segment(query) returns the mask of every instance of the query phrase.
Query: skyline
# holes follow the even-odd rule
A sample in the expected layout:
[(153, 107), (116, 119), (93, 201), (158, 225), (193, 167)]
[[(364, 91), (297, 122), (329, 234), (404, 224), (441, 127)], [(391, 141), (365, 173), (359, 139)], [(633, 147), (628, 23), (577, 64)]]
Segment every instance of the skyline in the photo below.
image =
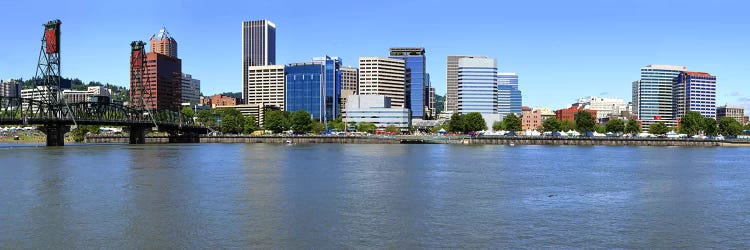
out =
[[(750, 92), (741, 88), (746, 81), (741, 75), (749, 70), (743, 59), (750, 56), (744, 45), (750, 41), (742, 24), (750, 20), (740, 11), (749, 5), (738, 0), (709, 4), (683, 0), (679, 5), (662, 2), (634, 1), (619, 3), (580, 2), (576, 3), (544, 2), (549, 6), (538, 10), (535, 3), (504, 3), (473, 1), (460, 4), (379, 2), (344, 4), (340, 2), (313, 3), (288, 1), (272, 3), (243, 3), (239, 2), (182, 4), (174, 1), (159, 2), (147, 7), (121, 4), (66, 1), (58, 15), (49, 15), (33, 10), (39, 3), (8, 3), (9, 9), (0, 19), (0, 34), (9, 34), (0, 43), (4, 48), (13, 48), (0, 55), (0, 79), (34, 76), (42, 23), (57, 18), (62, 19), (62, 72), (65, 77), (128, 86), (128, 44), (134, 40), (146, 40), (165, 26), (178, 42), (184, 71), (202, 82), (202, 92), (207, 95), (220, 92), (241, 92), (241, 25), (243, 21), (267, 19), (277, 24), (277, 64), (302, 62), (325, 55), (342, 57), (344, 66), (356, 66), (359, 57), (371, 56), (386, 57), (390, 47), (422, 47), (426, 48), (427, 70), (438, 94), (445, 95), (446, 55), (480, 55), (498, 59), (498, 72), (514, 72), (519, 74), (519, 87), (523, 92), (524, 106), (560, 108), (569, 106), (577, 98), (586, 96), (615, 97), (630, 101), (631, 82), (640, 78), (640, 68), (652, 64), (685, 65), (692, 71), (707, 72), (717, 76), (717, 106), (728, 104), (750, 108)], [(314, 20), (330, 20), (331, 15), (336, 21), (333, 29), (312, 29)], [(396, 3), (405, 10), (419, 10), (403, 15), (391, 8)], [(159, 10), (168, 6), (175, 7), (174, 15)], [(680, 18), (686, 13), (698, 15), (703, 18)], [(674, 27), (674, 32), (667, 32), (664, 27)], [(399, 19), (382, 18), (398, 14)], [(131, 16), (137, 9), (143, 14)]]

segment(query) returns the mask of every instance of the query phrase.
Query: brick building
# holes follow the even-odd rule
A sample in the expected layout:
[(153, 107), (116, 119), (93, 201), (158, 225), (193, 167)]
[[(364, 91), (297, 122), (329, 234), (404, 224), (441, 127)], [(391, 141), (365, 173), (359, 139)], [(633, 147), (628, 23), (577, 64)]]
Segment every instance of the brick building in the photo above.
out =
[(569, 108), (565, 109), (556, 110), (555, 113), (557, 119), (561, 121), (569, 120), (570, 121), (575, 121), (575, 115), (579, 110), (583, 110), (590, 113), (595, 119), (597, 115), (597, 114), (596, 110), (593, 110), (583, 109), (579, 107), (574, 106)]
[(218, 94), (208, 97), (201, 97), (201, 104), (213, 108), (228, 106), (234, 106), (238, 104), (238, 100), (236, 98), (219, 94)]

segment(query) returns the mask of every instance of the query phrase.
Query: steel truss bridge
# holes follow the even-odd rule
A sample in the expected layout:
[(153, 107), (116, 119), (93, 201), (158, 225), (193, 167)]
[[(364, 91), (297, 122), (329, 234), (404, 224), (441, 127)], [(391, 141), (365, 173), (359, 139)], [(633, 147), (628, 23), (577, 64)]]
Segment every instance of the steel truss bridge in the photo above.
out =
[[(140, 144), (145, 143), (145, 133), (153, 127), (170, 134), (170, 142), (197, 142), (199, 134), (208, 133), (207, 128), (196, 125), (191, 117), (184, 116), (179, 112), (168, 110), (154, 110), (145, 108), (147, 101), (142, 98), (137, 100), (132, 100), (137, 108), (125, 106), (110, 102), (89, 102), (67, 103), (61, 91), (60, 56), (60, 20), (55, 20), (44, 24), (44, 33), (37, 68), (34, 87), (41, 87), (47, 91), (33, 98), (27, 98), (4, 96), (0, 96), (0, 125), (39, 125), (39, 129), (47, 135), (47, 146), (64, 146), (64, 134), (70, 131), (70, 126), (89, 125), (121, 126), (128, 127), (131, 144)], [(138, 56), (135, 61), (131, 58), (131, 72), (135, 77), (134, 85), (141, 97), (144, 95), (143, 76), (145, 58)], [(143, 55), (143, 42), (135, 42), (131, 45), (138, 55)]]

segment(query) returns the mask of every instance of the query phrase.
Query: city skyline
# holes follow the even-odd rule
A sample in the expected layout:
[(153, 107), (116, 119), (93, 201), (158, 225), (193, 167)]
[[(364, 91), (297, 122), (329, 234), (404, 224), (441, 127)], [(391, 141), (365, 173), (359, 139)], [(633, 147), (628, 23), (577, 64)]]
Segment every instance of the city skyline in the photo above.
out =
[[(631, 82), (640, 78), (638, 69), (650, 64), (683, 65), (717, 75), (717, 105), (740, 105), (750, 109), (750, 92), (745, 92), (743, 74), (749, 68), (741, 60), (749, 55), (744, 46), (749, 40), (747, 35), (736, 33), (747, 20), (739, 11), (746, 3), (738, 1), (727, 1), (719, 3), (685, 2), (679, 8), (703, 12), (706, 18), (696, 20), (679, 20), (679, 26), (701, 31), (701, 39), (685, 39), (675, 33), (638, 28), (648, 24), (669, 25), (678, 15), (671, 4), (636, 1), (625, 3), (548, 3), (552, 6), (534, 14), (533, 3), (484, 3), (489, 8), (476, 9), (479, 13), (465, 14), (474, 4), (457, 5), (430, 3), (428, 13), (416, 13), (402, 22), (417, 23), (420, 29), (406, 31), (394, 30), (400, 24), (394, 20), (377, 23), (355, 16), (388, 14), (388, 3), (360, 3), (347, 7), (335, 7), (337, 11), (351, 10), (339, 18), (342, 30), (351, 30), (351, 34), (336, 40), (328, 39), (332, 31), (316, 29), (308, 20), (323, 14), (300, 12), (330, 7), (339, 4), (335, 2), (314, 6), (309, 3), (297, 2), (298, 8), (285, 12), (282, 4), (261, 3), (257, 8), (251, 8), (249, 3), (234, 2), (233, 8), (223, 7), (219, 4), (181, 6), (176, 14), (166, 14), (152, 10), (145, 10), (133, 18), (125, 18), (128, 9), (137, 7), (108, 3), (97, 3), (82, 9), (83, 4), (73, 1), (65, 6), (66, 10), (53, 16), (30, 11), (36, 3), (9, 3), (9, 14), (0, 17), (3, 33), (12, 35), (1, 41), (0, 45), (12, 48), (0, 56), (0, 78), (31, 78), (34, 74), (34, 63), (38, 54), (39, 26), (47, 20), (57, 18), (63, 19), (62, 76), (91, 81), (101, 81), (123, 86), (128, 86), (127, 55), (129, 42), (136, 39), (147, 40), (154, 30), (165, 27), (180, 41), (180, 58), (184, 59), (183, 70), (202, 80), (203, 93), (207, 95), (224, 91), (241, 92), (241, 77), (236, 70), (241, 64), (241, 35), (238, 26), (244, 21), (267, 19), (277, 24), (277, 64), (290, 64), (323, 54), (342, 57), (343, 66), (355, 66), (360, 56), (387, 56), (387, 49), (393, 47), (423, 47), (429, 51), (426, 70), (438, 94), (446, 95), (445, 67), (447, 54), (485, 55), (497, 59), (499, 72), (517, 72), (522, 78), (524, 106), (559, 108), (568, 106), (579, 96), (619, 97), (629, 101)], [(458, 24), (434, 18), (452, 9), (462, 21)], [(499, 18), (483, 16), (498, 11), (492, 6), (519, 10)], [(422, 3), (402, 3), (405, 8), (427, 5)], [(124, 29), (106, 29), (114, 25), (125, 25)], [(566, 13), (556, 13), (553, 9), (564, 9)], [(642, 10), (643, 3), (648, 3), (650, 8)], [(362, 30), (344, 29), (362, 26)], [(175, 4), (168, 1), (156, 5)], [(32, 13), (23, 16), (13, 13)]]

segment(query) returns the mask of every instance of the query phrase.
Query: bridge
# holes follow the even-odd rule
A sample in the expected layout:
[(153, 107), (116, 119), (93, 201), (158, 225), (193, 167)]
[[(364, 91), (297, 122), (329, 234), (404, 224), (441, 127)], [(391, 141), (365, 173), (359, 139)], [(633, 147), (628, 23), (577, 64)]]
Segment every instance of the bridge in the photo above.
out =
[[(135, 91), (141, 91), (141, 99), (131, 100), (134, 105), (126, 106), (108, 101), (90, 101), (70, 103), (66, 102), (62, 92), (60, 70), (60, 21), (56, 20), (46, 23), (38, 62), (35, 87), (41, 87), (45, 91), (26, 99), (19, 96), (0, 96), (0, 125), (39, 125), (38, 129), (47, 135), (46, 146), (63, 146), (65, 134), (70, 131), (71, 126), (90, 125), (121, 126), (126, 127), (129, 134), (129, 144), (144, 144), (146, 132), (154, 128), (166, 132), (170, 135), (170, 142), (198, 142), (198, 135), (207, 133), (207, 128), (195, 124), (193, 118), (172, 110), (158, 110), (146, 108), (148, 103), (156, 101), (143, 99), (145, 89), (143, 85), (144, 63), (145, 58), (139, 56), (131, 58), (131, 73), (134, 78)], [(142, 55), (144, 43), (139, 41), (131, 43), (133, 54)]]

